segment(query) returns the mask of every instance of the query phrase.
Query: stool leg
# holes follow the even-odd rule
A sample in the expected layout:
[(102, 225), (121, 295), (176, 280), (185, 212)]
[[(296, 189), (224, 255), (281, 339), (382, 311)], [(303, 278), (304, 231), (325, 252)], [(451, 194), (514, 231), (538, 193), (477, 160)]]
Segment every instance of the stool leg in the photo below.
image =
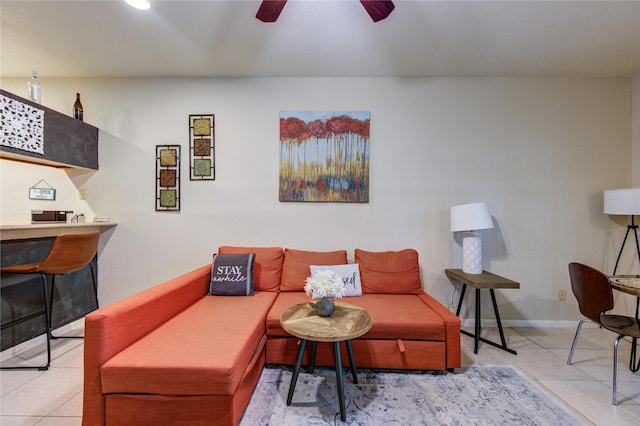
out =
[(46, 277), (44, 274), (40, 273), (42, 285), (42, 293), (44, 310), (45, 324), (45, 328), (47, 356), (47, 360), (46, 365), (42, 366), (13, 366), (0, 367), (0, 369), (4, 370), (31, 369), (36, 369), (40, 371), (47, 371), (51, 363), (51, 349), (49, 331), (50, 328), (49, 323), (49, 306), (47, 298), (47, 292)]
[[(70, 338), (78, 338), (82, 339), (85, 336), (54, 336), (52, 332), (53, 328), (52, 323), (53, 301), (54, 292), (55, 288), (55, 279), (56, 275), (52, 275), (52, 281), (51, 294), (49, 304), (50, 308), (49, 310), (50, 316), (49, 320), (50, 328), (49, 334), (51, 339)], [(97, 288), (97, 284), (95, 276), (95, 272), (92, 264), (90, 261), (89, 265), (92, 279), (93, 292), (97, 310), (99, 307)]]
[(89, 264), (92, 280), (93, 287), (95, 300), (96, 305), (96, 309), (99, 309), (98, 294), (94, 268), (91, 262)]
[(53, 327), (52, 317), (53, 315), (53, 303), (55, 288), (55, 282), (56, 276), (54, 273), (52, 276), (52, 281), (50, 294), (49, 301), (49, 315), (48, 334), (50, 339), (58, 339), (59, 337), (53, 335), (52, 331)]
[(49, 313), (47, 307), (47, 295), (46, 278), (45, 274), (41, 274), (43, 291), (43, 303), (45, 307), (45, 326), (47, 330), (46, 335), (47, 357), (47, 365), (39, 370), (46, 370), (49, 368), (51, 361), (51, 348), (49, 331), (51, 326), (50, 327)]
[(46, 336), (47, 358), (47, 365), (38, 369), (44, 371), (49, 369), (51, 361), (51, 354), (50, 333), (49, 335), (50, 327), (50, 320), (49, 313), (47, 307), (48, 306), (47, 302), (47, 293), (46, 278), (45, 274), (41, 273), (42, 282), (43, 298), (43, 302), (45, 309), (45, 318)]

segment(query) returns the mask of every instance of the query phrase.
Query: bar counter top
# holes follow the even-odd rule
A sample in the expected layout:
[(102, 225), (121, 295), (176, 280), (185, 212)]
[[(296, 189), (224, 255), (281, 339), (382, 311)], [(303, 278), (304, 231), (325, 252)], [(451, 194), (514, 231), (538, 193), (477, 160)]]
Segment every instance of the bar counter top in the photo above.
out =
[(63, 234), (89, 232), (97, 230), (103, 232), (113, 227), (117, 226), (118, 222), (111, 221), (107, 222), (94, 222), (76, 223), (54, 222), (47, 222), (30, 224), (8, 225), (0, 225), (0, 240), (4, 241), (7, 240), (36, 238), (51, 237)]

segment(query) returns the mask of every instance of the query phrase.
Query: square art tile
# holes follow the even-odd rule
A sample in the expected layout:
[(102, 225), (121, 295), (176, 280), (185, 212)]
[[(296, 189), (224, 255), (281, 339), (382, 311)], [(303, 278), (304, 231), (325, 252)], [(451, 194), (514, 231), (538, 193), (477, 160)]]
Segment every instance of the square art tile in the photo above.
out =
[(190, 180), (215, 180), (215, 141), (214, 114), (209, 115), (189, 115), (189, 137), (190, 141), (189, 145), (190, 165)]

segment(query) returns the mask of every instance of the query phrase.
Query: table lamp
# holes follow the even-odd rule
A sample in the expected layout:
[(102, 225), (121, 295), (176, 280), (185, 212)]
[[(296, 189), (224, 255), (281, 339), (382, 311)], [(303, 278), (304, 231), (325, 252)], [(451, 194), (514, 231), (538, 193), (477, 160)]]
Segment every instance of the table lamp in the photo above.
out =
[(486, 203), (481, 202), (454, 206), (451, 209), (451, 232), (464, 232), (462, 244), (463, 262), (463, 272), (471, 274), (481, 274), (483, 270), (482, 267), (482, 253), (481, 234), (475, 231), (494, 228), (493, 222)]
[(640, 188), (623, 188), (623, 189), (604, 190), (604, 213), (611, 215), (631, 215), (631, 224), (627, 226), (627, 230), (614, 267), (613, 275), (616, 274), (618, 265), (628, 236), (631, 231), (635, 234), (636, 248), (640, 262), (640, 245), (638, 237), (638, 225), (635, 224), (634, 215), (640, 215)]

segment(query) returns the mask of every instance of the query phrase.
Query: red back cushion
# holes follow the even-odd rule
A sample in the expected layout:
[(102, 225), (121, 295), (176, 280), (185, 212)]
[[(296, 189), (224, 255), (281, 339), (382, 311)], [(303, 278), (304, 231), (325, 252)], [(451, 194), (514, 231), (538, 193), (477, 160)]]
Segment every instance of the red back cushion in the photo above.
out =
[(218, 254), (233, 254), (256, 253), (254, 265), (254, 287), (255, 291), (270, 291), (275, 292), (279, 291), (283, 261), (283, 249), (279, 247), (249, 247), (221, 246), (218, 250)]
[(413, 249), (407, 249), (399, 251), (371, 252), (359, 249), (355, 249), (354, 260), (360, 267), (361, 280), (363, 293), (367, 293), (414, 294), (418, 294), (422, 293), (422, 287), (421, 283), (417, 251)]
[(305, 251), (286, 248), (284, 251), (284, 259), (281, 282), (280, 291), (304, 291), (304, 287), (306, 282), (306, 278), (310, 276), (310, 265), (335, 265), (347, 263), (347, 254), (346, 250), (333, 251), (329, 252), (321, 252)]

